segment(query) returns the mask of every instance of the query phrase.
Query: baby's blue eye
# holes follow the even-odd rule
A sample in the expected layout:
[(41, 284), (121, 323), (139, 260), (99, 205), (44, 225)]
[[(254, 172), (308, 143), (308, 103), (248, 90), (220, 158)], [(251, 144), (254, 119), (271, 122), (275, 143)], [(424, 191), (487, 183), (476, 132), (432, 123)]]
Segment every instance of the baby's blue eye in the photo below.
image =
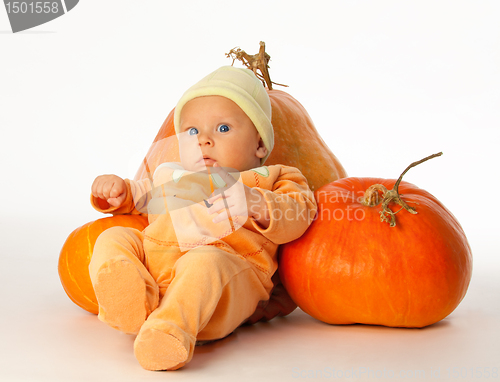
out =
[(224, 124), (218, 126), (217, 131), (225, 133), (226, 132), (230, 130), (229, 126), (228, 126)]
[(188, 131), (189, 136), (190, 135), (194, 135), (198, 134), (198, 130), (197, 129), (193, 127), (194, 128), (190, 128)]

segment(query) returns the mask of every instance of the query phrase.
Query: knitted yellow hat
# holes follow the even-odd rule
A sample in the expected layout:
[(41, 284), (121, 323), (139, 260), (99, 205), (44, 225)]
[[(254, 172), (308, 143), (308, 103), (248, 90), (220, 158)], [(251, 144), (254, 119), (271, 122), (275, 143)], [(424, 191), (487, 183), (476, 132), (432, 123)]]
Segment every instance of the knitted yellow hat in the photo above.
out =
[(180, 99), (175, 109), (174, 116), (174, 125), (176, 133), (179, 133), (181, 111), (185, 104), (192, 99), (203, 96), (212, 96), (214, 95), (226, 97), (236, 103), (251, 120), (255, 126), (262, 139), (264, 144), (268, 151), (267, 155), (261, 159), (261, 164), (263, 164), (271, 152), (274, 146), (274, 133), (271, 121), (271, 106), (268, 94), (261, 82), (250, 69), (237, 68), (230, 66), (223, 66), (207, 76), (187, 90)]

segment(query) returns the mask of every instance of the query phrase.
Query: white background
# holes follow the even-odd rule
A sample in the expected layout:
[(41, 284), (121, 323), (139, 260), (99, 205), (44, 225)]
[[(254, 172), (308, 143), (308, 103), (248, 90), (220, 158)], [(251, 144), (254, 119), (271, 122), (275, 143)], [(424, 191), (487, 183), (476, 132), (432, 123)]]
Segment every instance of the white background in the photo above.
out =
[[(231, 377), (244, 372), (260, 380), (297, 379), (308, 369), (364, 367), (399, 370), (426, 369), (429, 380), (432, 368), (441, 368), (441, 380), (446, 380), (446, 367), (500, 367), (499, 322), (499, 283), (492, 278), (500, 269), (499, 221), (498, 217), (500, 108), (500, 1), (182, 1), (111, 1), (83, 0), (67, 14), (52, 22), (12, 35), (6, 12), (0, 9), (0, 112), (1, 146), (0, 293), (2, 304), (0, 357), (0, 380), (72, 380), (93, 378), (100, 367), (109, 380), (168, 378), (163, 374), (143, 372), (133, 358), (130, 340), (109, 329), (71, 303), (60, 286), (57, 274), (57, 257), (67, 235), (78, 226), (101, 217), (89, 204), (90, 186), (95, 176), (108, 172), (132, 178), (163, 121), (185, 89), (216, 68), (232, 62), (223, 55), (237, 45), (251, 54), (257, 53), (259, 40), (266, 41), (273, 80), (290, 85), (286, 90), (306, 107), (320, 134), (351, 176), (396, 178), (409, 163), (441, 150), (445, 154), (413, 169), (404, 178), (437, 196), (457, 217), (466, 232), (474, 254), (474, 275), (468, 295), (444, 326), (430, 327), (415, 344), (413, 331), (366, 327), (327, 327), (298, 311), (284, 320), (241, 330), (238, 337), (198, 351), (192, 365), (174, 375), (181, 380), (205, 374)], [(249, 356), (244, 344), (260, 343), (265, 344)], [(376, 344), (406, 344), (384, 353)], [(448, 354), (447, 360), (428, 354), (431, 344), (439, 355)]]

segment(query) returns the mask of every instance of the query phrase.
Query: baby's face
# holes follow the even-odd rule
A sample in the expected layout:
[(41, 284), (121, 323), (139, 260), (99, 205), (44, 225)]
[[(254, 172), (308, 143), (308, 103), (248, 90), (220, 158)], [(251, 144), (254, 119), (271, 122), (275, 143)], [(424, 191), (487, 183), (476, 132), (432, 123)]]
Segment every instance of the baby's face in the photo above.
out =
[(250, 119), (235, 102), (221, 96), (206, 96), (196, 98), (190, 101), (183, 107), (180, 118), (180, 126), (178, 135), (181, 163), (187, 171), (206, 171), (206, 167), (211, 167), (216, 162), (223, 167), (228, 167), (239, 171), (243, 171), (260, 166), (260, 159), (266, 156), (267, 151), (254, 125)]

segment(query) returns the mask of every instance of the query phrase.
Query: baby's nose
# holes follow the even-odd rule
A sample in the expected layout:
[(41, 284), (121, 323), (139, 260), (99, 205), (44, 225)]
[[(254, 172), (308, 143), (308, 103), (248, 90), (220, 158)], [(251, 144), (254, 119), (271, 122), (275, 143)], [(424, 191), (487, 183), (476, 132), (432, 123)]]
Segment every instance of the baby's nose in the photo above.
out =
[(213, 140), (209, 135), (205, 134), (201, 134), (198, 136), (199, 144), (202, 145), (213, 145)]

